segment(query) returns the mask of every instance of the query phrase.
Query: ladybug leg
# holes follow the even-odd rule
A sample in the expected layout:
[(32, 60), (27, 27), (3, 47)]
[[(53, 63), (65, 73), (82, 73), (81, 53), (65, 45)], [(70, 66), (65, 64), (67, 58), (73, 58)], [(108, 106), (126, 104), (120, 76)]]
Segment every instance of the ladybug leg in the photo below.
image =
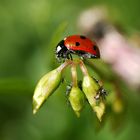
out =
[(61, 58), (58, 54), (56, 57), (56, 58), (59, 63), (61, 63)]
[(71, 53), (69, 53), (69, 56), (71, 60), (73, 60), (72, 57)]
[(66, 53), (65, 58), (72, 60), (73, 60), (72, 57), (71, 52), (68, 50)]

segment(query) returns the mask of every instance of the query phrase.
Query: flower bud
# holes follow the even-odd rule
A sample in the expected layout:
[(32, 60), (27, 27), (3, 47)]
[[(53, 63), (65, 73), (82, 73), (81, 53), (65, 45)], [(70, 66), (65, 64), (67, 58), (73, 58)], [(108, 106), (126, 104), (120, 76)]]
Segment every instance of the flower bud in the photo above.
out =
[(102, 118), (102, 117), (105, 111), (105, 106), (104, 102), (100, 102), (98, 105), (94, 106), (93, 110), (96, 112), (97, 117), (101, 122)]
[(82, 86), (82, 88), (85, 94), (88, 101), (92, 108), (96, 113), (97, 116), (100, 121), (101, 121), (101, 118), (105, 110), (105, 106), (103, 102), (101, 101), (99, 101), (98, 105), (97, 102), (95, 98), (95, 97), (97, 94), (100, 88), (99, 82), (98, 84), (92, 77), (91, 77), (87, 75), (85, 77), (84, 75)]
[(61, 72), (62, 72), (60, 68), (59, 70), (59, 66), (57, 69), (53, 70), (42, 77), (38, 83), (35, 90), (33, 97), (33, 114), (34, 114), (38, 111), (40, 107), (49, 96), (56, 90), (59, 85), (61, 81), (62, 76)]
[(96, 105), (96, 101), (94, 97), (95, 97), (100, 87), (99, 85), (92, 77), (88, 76), (84, 76), (82, 86), (82, 88), (87, 98), (89, 103), (92, 107)]
[(69, 95), (69, 100), (72, 107), (72, 109), (73, 109), (77, 116), (78, 117), (80, 117), (80, 112), (83, 108), (85, 103), (85, 97), (82, 91), (77, 87), (72, 87), (72, 88)]

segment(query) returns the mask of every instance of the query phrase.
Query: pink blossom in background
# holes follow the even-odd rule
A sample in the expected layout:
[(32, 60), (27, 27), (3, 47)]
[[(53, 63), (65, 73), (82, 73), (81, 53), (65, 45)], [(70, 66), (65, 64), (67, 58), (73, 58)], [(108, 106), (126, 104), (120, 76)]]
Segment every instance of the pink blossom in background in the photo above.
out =
[(125, 36), (120, 33), (117, 29), (108, 19), (107, 13), (107, 9), (105, 7), (101, 6), (102, 7), (98, 7), (92, 8), (87, 10), (82, 13), (81, 14), (78, 21), (78, 26), (84, 34), (86, 34), (90, 36), (90, 38), (94, 37), (97, 41), (98, 46), (100, 47), (101, 57), (104, 61), (105, 62), (111, 65), (111, 67), (114, 71), (119, 76), (127, 83), (133, 87), (136, 88), (140, 87), (140, 47), (136, 41), (129, 41)]

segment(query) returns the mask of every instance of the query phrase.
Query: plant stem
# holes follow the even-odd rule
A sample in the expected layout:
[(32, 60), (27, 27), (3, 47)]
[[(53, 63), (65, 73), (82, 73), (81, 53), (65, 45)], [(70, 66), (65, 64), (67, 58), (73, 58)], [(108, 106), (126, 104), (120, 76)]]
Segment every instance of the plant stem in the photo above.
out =
[(73, 62), (71, 68), (72, 78), (72, 82), (74, 87), (78, 86), (77, 85), (77, 77), (76, 64), (74, 63)]
[(63, 71), (65, 68), (73, 63), (71, 60), (66, 60), (65, 62), (58, 67), (58, 71)]
[(88, 72), (88, 71), (82, 60), (80, 60), (80, 67), (82, 72), (85, 76), (89, 75)]

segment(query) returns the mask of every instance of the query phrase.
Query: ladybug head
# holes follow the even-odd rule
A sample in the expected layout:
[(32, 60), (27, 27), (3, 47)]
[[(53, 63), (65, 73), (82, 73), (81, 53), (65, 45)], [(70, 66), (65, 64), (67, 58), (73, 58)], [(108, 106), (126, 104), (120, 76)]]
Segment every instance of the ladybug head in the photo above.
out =
[(66, 48), (64, 44), (64, 40), (61, 41), (57, 44), (55, 52), (57, 60), (58, 60), (60, 63), (63, 58), (67, 58), (68, 53), (68, 49)]

